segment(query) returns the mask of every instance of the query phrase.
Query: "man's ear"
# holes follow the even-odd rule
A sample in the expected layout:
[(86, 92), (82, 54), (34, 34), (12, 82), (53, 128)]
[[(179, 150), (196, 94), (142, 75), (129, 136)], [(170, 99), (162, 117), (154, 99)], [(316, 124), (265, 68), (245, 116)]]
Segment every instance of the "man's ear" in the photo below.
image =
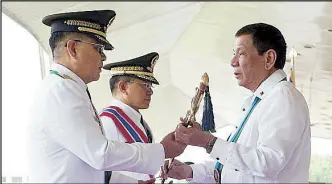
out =
[(76, 49), (76, 42), (73, 40), (68, 40), (66, 44), (66, 46), (67, 52), (70, 57), (76, 58), (77, 54)]
[(265, 55), (265, 69), (268, 70), (272, 69), (274, 67), (277, 57), (277, 55), (275, 51), (276, 50), (270, 49), (269, 50), (265, 52), (264, 57)]
[(123, 93), (127, 94), (127, 91), (126, 91), (128, 87), (128, 86), (127, 82), (123, 81), (119, 81), (118, 85), (118, 89), (119, 89), (121, 93)]

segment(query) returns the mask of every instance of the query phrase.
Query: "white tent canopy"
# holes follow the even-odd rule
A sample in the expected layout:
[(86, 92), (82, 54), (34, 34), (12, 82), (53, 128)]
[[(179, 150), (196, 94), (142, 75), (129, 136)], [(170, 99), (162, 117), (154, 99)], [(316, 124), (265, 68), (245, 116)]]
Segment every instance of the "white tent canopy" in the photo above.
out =
[[(191, 99), (203, 73), (207, 72), (210, 77), (210, 89), (214, 107), (215, 119), (218, 127), (237, 123), (236, 112), (241, 104), (243, 97), (249, 93), (238, 86), (229, 63), (231, 58), (235, 32), (244, 25), (256, 22), (264, 22), (275, 25), (283, 32), (289, 48), (294, 47), (300, 55), (295, 59), (296, 79), (296, 86), (306, 98), (310, 109), (313, 136), (332, 139), (332, 71), (332, 2), (187, 2), (2, 2), (3, 12), (28, 30), (39, 42), (45, 50), (49, 52), (48, 40), (50, 29), (41, 23), (41, 19), (48, 14), (71, 11), (99, 9), (112, 9), (118, 14), (108, 32), (108, 39), (114, 45), (115, 50), (107, 53), (107, 63), (123, 60), (139, 56), (154, 51), (161, 55), (155, 69), (155, 74), (161, 85), (155, 89), (150, 108), (143, 111), (144, 116), (151, 126), (158, 140), (174, 129), (179, 119), (189, 109)], [(95, 103), (98, 109), (106, 107), (112, 99), (108, 84), (110, 74), (103, 72), (100, 80), (89, 85)], [(290, 65), (288, 61), (284, 70), (288, 72)]]

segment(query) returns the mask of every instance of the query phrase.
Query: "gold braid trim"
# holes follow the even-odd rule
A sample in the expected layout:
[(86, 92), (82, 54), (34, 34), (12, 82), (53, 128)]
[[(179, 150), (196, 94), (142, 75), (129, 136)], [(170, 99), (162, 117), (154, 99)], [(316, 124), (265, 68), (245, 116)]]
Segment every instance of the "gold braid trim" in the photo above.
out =
[(101, 31), (99, 31), (95, 29), (84, 27), (78, 27), (79, 32), (80, 31), (84, 31), (97, 34), (101, 36), (106, 37), (106, 33), (105, 33)]
[(88, 27), (96, 29), (99, 29), (97, 30), (101, 29), (101, 26), (99, 24), (86, 21), (78, 20), (67, 20), (63, 22), (68, 25), (81, 26)]
[(111, 68), (111, 71), (143, 71), (143, 67), (135, 66), (126, 66), (124, 67), (117, 67)]
[(143, 76), (149, 76), (153, 77), (153, 73), (138, 71), (112, 71), (111, 69), (111, 73), (112, 75), (121, 74), (132, 74), (140, 76), (142, 75)]
[(107, 40), (99, 35), (95, 35), (97, 38), (107, 43), (109, 43)]
[(136, 75), (139, 77), (146, 79), (150, 81), (156, 81), (157, 82), (155, 78), (150, 76), (142, 75)]

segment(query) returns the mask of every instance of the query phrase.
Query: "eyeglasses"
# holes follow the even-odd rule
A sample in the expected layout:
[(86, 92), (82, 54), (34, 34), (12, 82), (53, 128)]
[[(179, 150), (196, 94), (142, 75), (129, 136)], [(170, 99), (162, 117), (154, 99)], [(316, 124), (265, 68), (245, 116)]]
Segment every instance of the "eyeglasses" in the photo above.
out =
[(99, 44), (88, 42), (83, 41), (79, 40), (75, 40), (73, 41), (83, 43), (90, 44), (101, 54), (104, 52), (105, 46), (101, 44)]
[(138, 82), (132, 81), (128, 81), (131, 83), (136, 83), (140, 85), (148, 90), (150, 90), (154, 88), (153, 84), (151, 83)]

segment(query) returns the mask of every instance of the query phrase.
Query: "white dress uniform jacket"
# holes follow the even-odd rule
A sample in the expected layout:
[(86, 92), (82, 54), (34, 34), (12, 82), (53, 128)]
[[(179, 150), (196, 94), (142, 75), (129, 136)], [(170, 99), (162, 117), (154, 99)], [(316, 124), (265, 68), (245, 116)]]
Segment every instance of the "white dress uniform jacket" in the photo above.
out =
[[(122, 172), (117, 171), (119, 172), (112, 172), (112, 177), (111, 175), (110, 183), (137, 183), (139, 179), (140, 180), (149, 180), (150, 178), (148, 174), (137, 173), (125, 171), (120, 171)], [(114, 141), (126, 142), (127, 140), (126, 139), (116, 126), (112, 119), (110, 117), (104, 116), (100, 116), (104, 128), (107, 139)], [(144, 128), (140, 122), (142, 115), (134, 109), (126, 104), (122, 102), (114, 99), (110, 105), (112, 106), (116, 106), (123, 110), (123, 111), (144, 133), (147, 136)], [(150, 129), (148, 125), (144, 120), (144, 126), (147, 128), (151, 135), (152, 135), (151, 129)], [(151, 156), (151, 161), (153, 161), (155, 157)]]
[[(47, 76), (43, 81), (32, 109), (31, 120), (28, 130), (28, 154), (30, 177), (30, 182), (53, 183), (104, 183), (104, 170), (121, 171), (133, 171), (151, 174), (156, 174), (164, 162), (164, 150), (162, 144), (144, 144), (140, 143), (126, 144), (115, 141), (109, 141), (102, 132), (102, 129), (96, 120), (95, 114), (91, 103), (86, 91), (87, 87), (85, 83), (75, 74), (65, 67), (58, 64), (52, 64), (51, 69), (57, 71), (62, 74), (70, 77), (75, 80), (65, 79), (53, 74)], [(153, 162), (150, 161), (153, 156)]]
[[(296, 89), (292, 83), (286, 81), (278, 82), (287, 76), (283, 70), (277, 70), (267, 79), (260, 85), (251, 98), (246, 101), (243, 107), (243, 119), (255, 96), (261, 98), (261, 100), (252, 113), (244, 127), (243, 131), (236, 143), (231, 143), (221, 139), (217, 139), (210, 154), (211, 158), (215, 160), (218, 158), (223, 167), (221, 181), (223, 183), (247, 183), (262, 182), (287, 183), (291, 182), (300, 183), (307, 183), (308, 179), (311, 151), (311, 137), (309, 113), (307, 104), (301, 93)], [(214, 176), (214, 167), (216, 162), (210, 162), (192, 165), (193, 173), (193, 177), (189, 182), (211, 183), (215, 183)]]

